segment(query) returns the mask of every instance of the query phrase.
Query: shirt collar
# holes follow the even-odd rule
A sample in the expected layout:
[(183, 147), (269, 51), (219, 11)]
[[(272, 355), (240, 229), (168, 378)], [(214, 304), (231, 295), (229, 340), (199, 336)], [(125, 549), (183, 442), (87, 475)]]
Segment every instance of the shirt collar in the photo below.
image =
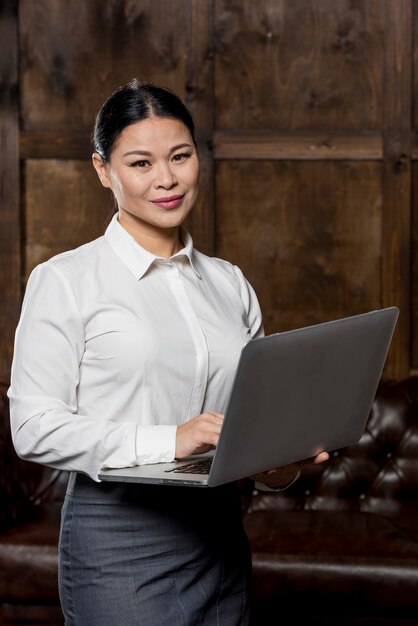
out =
[[(116, 212), (105, 232), (105, 237), (108, 242), (116, 254), (137, 280), (140, 280), (145, 274), (153, 263), (161, 258), (148, 251), (135, 241), (128, 231), (120, 225)], [(188, 259), (190, 265), (198, 278), (202, 278), (196, 268), (193, 259), (193, 243), (192, 238), (188, 232), (182, 226), (181, 234), (184, 247), (169, 259), (171, 260), (180, 257), (184, 257)]]

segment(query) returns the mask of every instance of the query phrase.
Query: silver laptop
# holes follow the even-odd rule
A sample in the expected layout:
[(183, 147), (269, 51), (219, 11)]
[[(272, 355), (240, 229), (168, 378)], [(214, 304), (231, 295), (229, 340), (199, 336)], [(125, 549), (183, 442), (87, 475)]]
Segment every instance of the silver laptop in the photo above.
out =
[(206, 455), (194, 456), (174, 462), (137, 466), (131, 468), (102, 470), (99, 476), (100, 480), (212, 487), (311, 457), (324, 450), (333, 451), (357, 442), (363, 434), (386, 359), (399, 312), (397, 306), (382, 309), (251, 340), (246, 344), (242, 350), (216, 450)]

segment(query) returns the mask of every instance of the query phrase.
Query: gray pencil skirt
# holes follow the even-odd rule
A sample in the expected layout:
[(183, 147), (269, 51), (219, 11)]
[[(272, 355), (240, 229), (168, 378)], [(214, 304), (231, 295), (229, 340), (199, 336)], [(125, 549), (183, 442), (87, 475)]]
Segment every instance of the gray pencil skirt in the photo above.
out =
[(59, 551), (59, 577), (60, 597), (66, 626), (245, 626), (249, 624), (249, 587), (251, 571), (251, 557), (247, 538), (242, 523), (241, 504), (237, 486), (230, 484), (211, 489), (106, 483), (97, 483), (80, 474), (72, 474), (63, 507)]

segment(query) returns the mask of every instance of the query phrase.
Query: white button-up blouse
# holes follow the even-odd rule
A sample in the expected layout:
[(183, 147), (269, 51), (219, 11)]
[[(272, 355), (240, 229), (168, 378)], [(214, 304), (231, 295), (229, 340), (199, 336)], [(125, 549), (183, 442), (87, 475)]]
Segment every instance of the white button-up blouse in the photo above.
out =
[(9, 393), (13, 442), (20, 457), (61, 469), (84, 472), (96, 481), (100, 468), (172, 461), (175, 454), (176, 426), (208, 410), (224, 413), (241, 349), (249, 339), (263, 335), (262, 316), (254, 290), (237, 267), (226, 261), (209, 257), (195, 250), (190, 235), (183, 230), (184, 248), (169, 259), (159, 258), (142, 248), (119, 223), (115, 215), (103, 236), (74, 250), (60, 254), (37, 266), (30, 275), (16, 334)]

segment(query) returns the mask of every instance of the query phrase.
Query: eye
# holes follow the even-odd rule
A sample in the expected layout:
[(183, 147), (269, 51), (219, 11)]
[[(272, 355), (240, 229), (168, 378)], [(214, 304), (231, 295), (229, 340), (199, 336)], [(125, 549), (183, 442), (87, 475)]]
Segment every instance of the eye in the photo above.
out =
[(132, 167), (144, 168), (150, 165), (150, 162), (146, 160), (139, 160), (132, 163), (131, 166)]
[(191, 155), (191, 153), (187, 152), (183, 153), (179, 153), (174, 155), (173, 157), (173, 161), (178, 162), (184, 161), (184, 160), (188, 159)]

